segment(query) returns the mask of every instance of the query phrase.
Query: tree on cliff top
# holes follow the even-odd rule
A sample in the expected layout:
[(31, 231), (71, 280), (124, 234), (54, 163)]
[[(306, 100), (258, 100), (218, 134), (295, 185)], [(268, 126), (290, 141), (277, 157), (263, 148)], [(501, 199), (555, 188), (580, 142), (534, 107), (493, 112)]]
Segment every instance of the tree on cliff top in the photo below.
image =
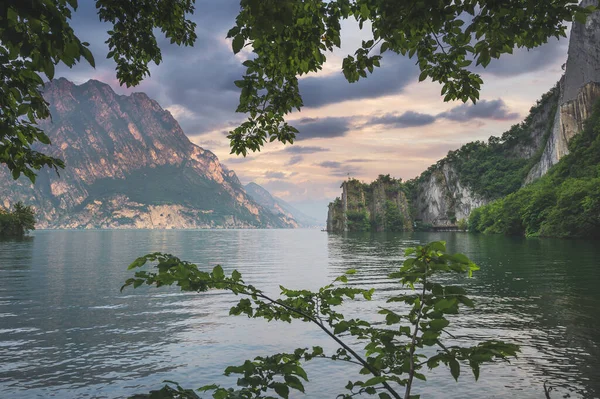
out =
[[(548, 38), (566, 36), (566, 21), (584, 21), (591, 8), (583, 9), (573, 0), (460, 0), (451, 2), (431, 0), (240, 0), (240, 14), (226, 37), (231, 38), (234, 54), (249, 46), (254, 55), (244, 62), (246, 73), (236, 84), (241, 90), (238, 112), (245, 113), (249, 118), (230, 133), (232, 153), (241, 154), (258, 150), (268, 141), (293, 142), (297, 130), (285, 122), (285, 115), (304, 106), (298, 86), (298, 76), (320, 70), (326, 60), (325, 54), (341, 45), (341, 19), (355, 18), (361, 27), (369, 22), (373, 39), (365, 41), (355, 52), (344, 59), (342, 69), (348, 82), (356, 82), (378, 67), (383, 53), (389, 51), (415, 58), (421, 72), (419, 80), (429, 78), (441, 84), (444, 100), (477, 101), (483, 80), (468, 68), (473, 63), (486, 67), (492, 59), (513, 51), (515, 47), (533, 48), (546, 42)], [(73, 12), (77, 10), (78, 0), (5, 0), (0, 3), (0, 163), (6, 164), (16, 180), (22, 172), (34, 182), (35, 172), (44, 166), (63, 168), (63, 162), (32, 149), (34, 143), (50, 144), (50, 140), (36, 125), (36, 120), (50, 117), (48, 105), (42, 97), (43, 77), (53, 79), (55, 65), (62, 63), (71, 67), (83, 58), (94, 67), (94, 59), (86, 43), (78, 39), (69, 23)], [(195, 0), (96, 0), (99, 19), (112, 24), (107, 42), (109, 49), (108, 58), (113, 58), (117, 64), (116, 75), (121, 84), (136, 85), (149, 75), (148, 63), (159, 64), (162, 60), (154, 29), (160, 29), (174, 44), (192, 46), (196, 40), (195, 25), (188, 17), (194, 10)]]

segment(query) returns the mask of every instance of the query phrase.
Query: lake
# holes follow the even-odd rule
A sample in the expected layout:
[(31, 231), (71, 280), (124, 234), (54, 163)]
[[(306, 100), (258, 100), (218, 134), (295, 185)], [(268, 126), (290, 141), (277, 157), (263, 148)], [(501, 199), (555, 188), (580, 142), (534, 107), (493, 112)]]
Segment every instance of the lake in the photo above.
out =
[[(289, 288), (317, 289), (351, 267), (358, 270), (350, 282), (377, 289), (372, 302), (361, 301), (345, 305), (349, 313), (370, 319), (369, 313), (400, 288), (384, 277), (402, 263), (404, 248), (435, 240), (447, 240), (449, 251), (465, 253), (482, 267), (471, 280), (461, 280), (478, 306), (453, 318), (450, 330), (460, 342), (470, 343), (493, 338), (521, 344), (523, 353), (516, 361), (483, 366), (478, 383), (465, 367), (457, 383), (443, 365), (428, 374), (428, 382), (417, 381), (415, 391), (425, 398), (544, 398), (543, 382), (553, 387), (552, 398), (600, 398), (600, 246), (598, 242), (568, 240), (511, 238), (460, 233), (361, 234), (335, 235), (313, 230), (256, 230), (138, 231), (36, 231), (28, 241), (0, 241), (0, 398), (122, 398), (161, 387), (161, 381), (169, 379), (191, 388), (211, 383), (235, 384), (236, 377), (223, 377), (224, 368), (251, 358), (318, 344), (331, 351), (337, 348), (314, 326), (299, 322), (288, 324), (228, 316), (228, 310), (237, 299), (228, 293), (182, 293), (171, 287), (157, 289), (150, 287), (118, 291), (126, 278), (132, 275), (125, 267), (138, 256), (154, 251), (169, 252), (208, 269), (220, 263), (228, 273), (237, 268), (246, 281), (276, 295), (281, 284)], [(357, 372), (354, 366), (317, 359), (306, 365), (310, 380), (306, 395), (294, 394), (294, 398), (334, 398)]]

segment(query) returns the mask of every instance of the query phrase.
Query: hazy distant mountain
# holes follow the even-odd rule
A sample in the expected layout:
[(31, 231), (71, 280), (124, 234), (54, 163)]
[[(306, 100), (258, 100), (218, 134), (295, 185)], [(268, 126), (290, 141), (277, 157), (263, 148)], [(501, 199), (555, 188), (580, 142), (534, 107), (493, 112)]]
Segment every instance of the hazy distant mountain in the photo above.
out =
[(281, 199), (273, 196), (265, 189), (259, 185), (253, 182), (251, 182), (244, 187), (249, 196), (265, 208), (269, 210), (276, 215), (284, 215), (288, 218), (296, 221), (300, 227), (317, 227), (323, 225), (319, 221), (303, 213), (288, 203)]
[(14, 182), (5, 167), (0, 167), (0, 206), (9, 207), (18, 200), (36, 206), (40, 227), (59, 228), (109, 228), (113, 227), (162, 228), (247, 227), (296, 227), (296, 223), (288, 218), (268, 211), (247, 195), (234, 172), (222, 165), (214, 154), (191, 143), (171, 114), (144, 93), (135, 93), (129, 96), (118, 95), (106, 84), (93, 80), (78, 86), (65, 79), (59, 79), (46, 84), (43, 95), (50, 104), (52, 120), (41, 121), (40, 126), (49, 136), (53, 145), (43, 151), (63, 159), (66, 165), (59, 178), (53, 171), (44, 170), (39, 173), (35, 186), (23, 177)]

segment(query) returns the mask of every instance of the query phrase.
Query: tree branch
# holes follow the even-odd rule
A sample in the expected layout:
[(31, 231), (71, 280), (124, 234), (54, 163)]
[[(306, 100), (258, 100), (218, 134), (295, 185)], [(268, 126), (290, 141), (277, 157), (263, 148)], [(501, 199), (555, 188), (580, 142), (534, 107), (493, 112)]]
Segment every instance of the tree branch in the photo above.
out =
[(419, 323), (423, 313), (422, 311), (424, 306), (424, 299), (426, 290), (426, 286), (428, 269), (428, 261), (424, 264), (426, 265), (424, 275), (422, 281), (423, 286), (421, 295), (420, 300), (420, 304), (415, 325), (415, 329), (411, 340), (409, 357), (410, 367), (409, 374), (404, 397), (407, 399), (410, 397), (410, 393), (415, 371), (414, 355), (415, 351), (417, 335), (419, 330)]

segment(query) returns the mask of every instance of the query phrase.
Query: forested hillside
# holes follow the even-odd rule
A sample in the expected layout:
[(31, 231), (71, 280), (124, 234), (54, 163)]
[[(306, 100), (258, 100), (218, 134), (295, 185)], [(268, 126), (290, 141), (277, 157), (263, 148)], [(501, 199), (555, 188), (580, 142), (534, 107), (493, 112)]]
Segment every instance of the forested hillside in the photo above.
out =
[(531, 184), (505, 197), (473, 211), (469, 219), (469, 229), (476, 232), (497, 233), (514, 235), (600, 238), (600, 102), (596, 102), (592, 116), (588, 120), (582, 133), (575, 136), (569, 143), (569, 154), (565, 156), (543, 177)]

